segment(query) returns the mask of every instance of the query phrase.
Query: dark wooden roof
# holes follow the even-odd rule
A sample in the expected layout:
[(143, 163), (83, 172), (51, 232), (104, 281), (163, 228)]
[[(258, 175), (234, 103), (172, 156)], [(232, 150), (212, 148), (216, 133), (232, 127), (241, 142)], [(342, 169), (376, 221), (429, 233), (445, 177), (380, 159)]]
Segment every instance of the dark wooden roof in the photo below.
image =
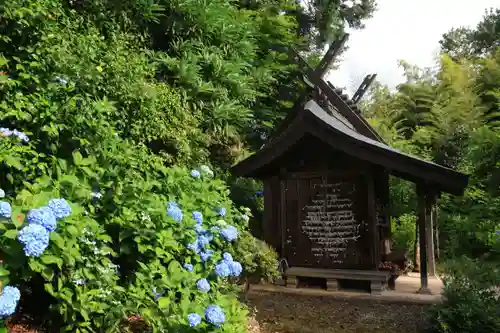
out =
[(286, 126), (279, 132), (258, 152), (234, 166), (232, 170), (235, 175), (259, 178), (264, 176), (265, 167), (288, 151), (302, 138), (307, 135), (312, 135), (328, 144), (334, 149), (341, 151), (349, 155), (383, 167), (396, 176), (415, 182), (424, 182), (432, 185), (435, 190), (447, 192), (452, 194), (461, 195), (468, 183), (468, 176), (437, 164), (417, 158), (394, 149), (384, 143), (357, 132), (334, 114), (329, 114), (313, 100), (309, 100), (305, 105)]

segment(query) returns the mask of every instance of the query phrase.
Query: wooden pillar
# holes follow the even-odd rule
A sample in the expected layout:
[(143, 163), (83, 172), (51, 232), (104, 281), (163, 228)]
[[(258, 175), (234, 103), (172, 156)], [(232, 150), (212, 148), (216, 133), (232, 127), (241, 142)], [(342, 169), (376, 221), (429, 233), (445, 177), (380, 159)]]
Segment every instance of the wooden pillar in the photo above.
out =
[(434, 235), (435, 254), (435, 258), (439, 260), (440, 256), (439, 232), (438, 217), (438, 208), (437, 204), (435, 204), (432, 211), (432, 218), (434, 225), (435, 232)]
[(436, 197), (433, 193), (428, 192), (425, 197), (426, 209), (426, 241), (427, 249), (426, 254), (427, 252), (428, 276), (435, 276), (436, 274), (435, 260), (434, 241), (434, 229), (433, 222), (434, 224), (433, 216), (433, 212), (435, 207)]
[(427, 217), (431, 215), (427, 213), (427, 201), (426, 190), (422, 184), (417, 184), (417, 217), (419, 242), (420, 256), (420, 274), (421, 286), (417, 293), (425, 294), (429, 294), (431, 293), (428, 286), (428, 269), (427, 265), (428, 261), (427, 252), (427, 239), (426, 235), (427, 223)]
[(375, 191), (374, 185), (373, 176), (370, 171), (366, 177), (367, 193), (367, 212), (368, 226), (371, 242), (372, 240), (371, 249), (371, 264), (374, 270), (378, 270), (379, 264), (381, 259), (380, 256), (380, 235), (378, 231), (376, 210)]

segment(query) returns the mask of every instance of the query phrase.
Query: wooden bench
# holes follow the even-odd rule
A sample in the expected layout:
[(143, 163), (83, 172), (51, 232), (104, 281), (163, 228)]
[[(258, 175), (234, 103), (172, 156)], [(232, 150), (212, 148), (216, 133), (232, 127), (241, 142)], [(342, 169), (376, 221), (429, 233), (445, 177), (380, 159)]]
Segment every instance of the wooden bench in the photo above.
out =
[(299, 277), (325, 278), (327, 283), (327, 290), (338, 290), (338, 280), (359, 280), (370, 281), (371, 294), (380, 294), (391, 276), (391, 272), (387, 271), (363, 270), (335, 269), (303, 268), (304, 267), (292, 267), (285, 270), (286, 282), (286, 287), (293, 288), (298, 288)]

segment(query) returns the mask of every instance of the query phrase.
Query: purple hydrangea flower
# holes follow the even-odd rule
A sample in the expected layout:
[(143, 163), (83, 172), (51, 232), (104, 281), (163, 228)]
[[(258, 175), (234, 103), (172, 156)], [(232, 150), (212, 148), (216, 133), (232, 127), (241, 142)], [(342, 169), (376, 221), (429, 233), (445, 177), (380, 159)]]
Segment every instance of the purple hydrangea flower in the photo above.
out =
[(199, 314), (195, 313), (189, 313), (187, 317), (190, 327), (194, 327), (200, 324), (201, 322), (201, 317)]
[(52, 211), (49, 207), (45, 206), (44, 207), (32, 209), (27, 213), (27, 219), (30, 224), (35, 224), (43, 226), (47, 231), (52, 232), (56, 230), (57, 224), (56, 218)]
[(49, 232), (45, 228), (40, 225), (36, 224), (30, 224), (19, 231), (18, 239), (23, 246), (24, 251), (26, 256), (33, 257), (39, 257), (45, 250), (49, 244)]
[(216, 326), (219, 327), (225, 322), (225, 314), (224, 312), (219, 306), (215, 305), (210, 305), (206, 308), (205, 313), (205, 317), (207, 321), (211, 324)]
[(57, 220), (68, 216), (72, 213), (72, 210), (70, 206), (66, 200), (61, 198), (57, 198), (55, 199), (51, 199), (48, 204), (48, 206), (52, 211)]
[(197, 288), (201, 291), (203, 292), (207, 292), (210, 291), (210, 285), (207, 279), (203, 278), (200, 278), (196, 283)]
[(3, 201), (0, 201), (0, 217), (6, 218), (10, 218), (12, 214), (12, 209), (11, 205), (7, 202)]
[(193, 272), (194, 268), (192, 264), (188, 263), (186, 263), (182, 266), (189, 272)]
[(191, 176), (195, 178), (199, 178), (201, 175), (199, 171), (194, 169), (195, 170), (191, 170), (190, 175), (191, 173)]

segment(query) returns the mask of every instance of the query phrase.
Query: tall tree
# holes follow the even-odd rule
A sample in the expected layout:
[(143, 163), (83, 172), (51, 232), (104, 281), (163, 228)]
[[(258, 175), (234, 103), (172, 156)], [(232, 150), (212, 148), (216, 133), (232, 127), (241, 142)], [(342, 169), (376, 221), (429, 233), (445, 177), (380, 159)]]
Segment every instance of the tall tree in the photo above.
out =
[(500, 46), (500, 8), (491, 8), (486, 10), (482, 20), (477, 25), (475, 28), (468, 28), (464, 27), (453, 29), (444, 34), (440, 43), (442, 51), (449, 54), (455, 59), (477, 57), (483, 57), (488, 55)]

